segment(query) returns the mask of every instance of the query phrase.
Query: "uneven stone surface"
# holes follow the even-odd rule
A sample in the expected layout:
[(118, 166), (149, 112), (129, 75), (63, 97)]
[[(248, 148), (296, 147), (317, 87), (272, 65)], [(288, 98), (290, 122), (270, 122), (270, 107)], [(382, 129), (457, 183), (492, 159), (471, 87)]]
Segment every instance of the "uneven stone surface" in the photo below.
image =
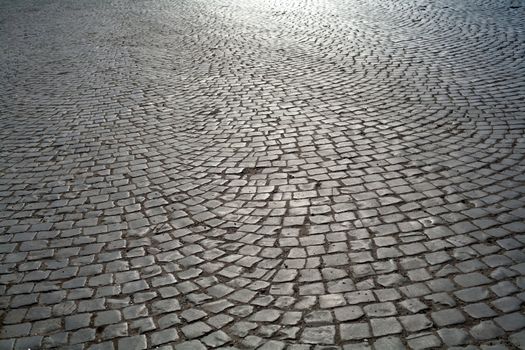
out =
[(0, 349), (209, 349), (383, 349), (465, 347), (476, 349), (524, 347), (525, 253), (525, 98), (525, 6), (521, 1), (383, 0), (290, 0), (8, 1), (0, 1)]

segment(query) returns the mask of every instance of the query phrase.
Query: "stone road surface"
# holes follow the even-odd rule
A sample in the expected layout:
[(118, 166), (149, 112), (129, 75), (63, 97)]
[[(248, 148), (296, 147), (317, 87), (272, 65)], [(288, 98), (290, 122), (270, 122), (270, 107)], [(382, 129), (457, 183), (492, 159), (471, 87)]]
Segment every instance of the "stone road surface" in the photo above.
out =
[(525, 348), (525, 4), (519, 1), (447, 0), (90, 0), (0, 0), (0, 349), (278, 349), (412, 349), (437, 348), (500, 349)]

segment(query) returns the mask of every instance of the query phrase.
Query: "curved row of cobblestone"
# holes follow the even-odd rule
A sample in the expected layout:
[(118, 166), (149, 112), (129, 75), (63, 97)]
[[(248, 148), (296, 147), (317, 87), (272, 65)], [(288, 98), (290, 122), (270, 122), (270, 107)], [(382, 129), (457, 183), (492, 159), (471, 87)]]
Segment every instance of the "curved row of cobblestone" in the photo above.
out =
[(91, 349), (203, 349), (207, 348), (324, 349), (524, 348), (525, 224), (524, 126), (525, 122), (524, 6), (516, 2), (423, 0), (409, 2), (349, 0), (147, 1), (23, 2), (0, 1), (0, 43), (10, 49), (0, 52), (2, 84), (0, 96), (0, 349), (52, 348)]

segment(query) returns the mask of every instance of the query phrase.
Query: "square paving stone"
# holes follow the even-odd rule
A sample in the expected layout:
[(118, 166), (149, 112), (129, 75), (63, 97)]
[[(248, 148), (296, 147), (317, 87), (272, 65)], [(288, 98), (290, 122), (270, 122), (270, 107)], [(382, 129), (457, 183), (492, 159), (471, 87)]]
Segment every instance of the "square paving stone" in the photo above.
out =
[(439, 338), (432, 334), (428, 334), (426, 335), (418, 336), (413, 338), (409, 337), (408, 339), (407, 337), (407, 342), (410, 348), (416, 350), (420, 350), (432, 348), (438, 348), (441, 344), (441, 342)]
[(472, 272), (474, 273), (470, 273), (456, 276), (454, 280), (457, 284), (465, 288), (478, 286), (490, 283), (491, 281), (492, 280), (478, 272)]
[(231, 339), (225, 332), (221, 331), (216, 331), (202, 338), (202, 341), (207, 345), (211, 347), (216, 347), (221, 346), (231, 341)]
[(495, 324), (497, 324), (506, 331), (514, 331), (519, 330), (524, 327), (525, 327), (525, 316), (523, 316), (520, 312), (516, 312), (514, 313), (513, 313), (498, 317), (493, 320), (497, 323)]
[(312, 344), (322, 344), (329, 345), (334, 344), (335, 338), (335, 326), (321, 326), (319, 327), (306, 327), (303, 331), (301, 337), (301, 342)]
[(407, 332), (415, 332), (432, 327), (433, 323), (424, 315), (419, 314), (415, 315), (402, 316), (398, 318)]
[(14, 349), (39, 349), (41, 346), (43, 337), (41, 336), (32, 336), (30, 337), (16, 338), (16, 343)]
[(430, 313), (431, 317), (438, 327), (442, 327), (450, 325), (459, 324), (465, 322), (465, 318), (459, 310), (455, 309), (448, 309)]
[(525, 349), (525, 331), (520, 331), (522, 332), (512, 334), (509, 338), (509, 341), (515, 346), (520, 349)]
[(442, 328), (437, 331), (439, 335), (445, 344), (449, 346), (464, 345), (469, 343), (470, 337), (466, 331), (462, 329), (454, 328)]
[(189, 325), (182, 327), (181, 330), (188, 339), (191, 339), (203, 336), (204, 335), (212, 330), (212, 328), (205, 323), (203, 322), (196, 322)]
[(374, 318), (370, 320), (371, 325), (374, 336), (381, 336), (400, 333), (402, 332), (402, 327), (395, 317), (389, 317), (385, 318)]
[(357, 306), (346, 306), (348, 307), (343, 307), (334, 309), (334, 313), (337, 320), (341, 322), (356, 320), (360, 318), (364, 315), (364, 313), (361, 307)]
[(363, 309), (368, 317), (379, 317), (392, 316), (397, 314), (397, 311), (395, 305), (391, 302), (385, 302), (383, 303), (378, 303), (366, 305)]
[(502, 336), (506, 333), (502, 329), (497, 326), (494, 322), (489, 320), (490, 321), (483, 321), (478, 324), (474, 326), (470, 329), (470, 335), (477, 340), (487, 340), (497, 338)]
[(377, 350), (406, 350), (407, 348), (398, 337), (388, 336), (387, 337), (383, 337), (378, 339), (374, 342), (374, 349)]
[(470, 304), (464, 307), (463, 310), (470, 316), (474, 318), (485, 318), (492, 317), (497, 315), (495, 311), (488, 306), (487, 304), (483, 303), (476, 303), (474, 304)]
[(281, 316), (282, 312), (278, 310), (268, 309), (264, 310), (262, 310), (257, 312), (250, 317), (250, 321), (259, 322), (273, 322), (275, 321)]
[(355, 340), (369, 338), (371, 335), (370, 331), (370, 327), (368, 323), (344, 323), (340, 325), (340, 335), (342, 340)]
[(165, 330), (164, 330), (152, 333), (150, 337), (151, 342), (150, 340), (151, 345), (156, 346), (177, 340), (179, 337), (177, 331), (174, 329), (167, 329)]
[(191, 340), (193, 341), (189, 341), (183, 342), (179, 344), (175, 344), (174, 347), (175, 350), (206, 350), (207, 348), (203, 343), (197, 340)]

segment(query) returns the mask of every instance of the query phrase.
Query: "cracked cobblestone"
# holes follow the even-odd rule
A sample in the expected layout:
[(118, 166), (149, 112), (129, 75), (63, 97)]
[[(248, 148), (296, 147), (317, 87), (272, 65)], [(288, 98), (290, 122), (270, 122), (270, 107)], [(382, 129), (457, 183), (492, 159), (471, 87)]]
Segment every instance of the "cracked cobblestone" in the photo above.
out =
[(525, 348), (525, 98), (525, 4), (519, 1), (453, 0), (330, 0), (88, 1), (0, 1), (0, 226), (0, 349), (252, 349), (421, 349), (432, 348), (505, 349)]

